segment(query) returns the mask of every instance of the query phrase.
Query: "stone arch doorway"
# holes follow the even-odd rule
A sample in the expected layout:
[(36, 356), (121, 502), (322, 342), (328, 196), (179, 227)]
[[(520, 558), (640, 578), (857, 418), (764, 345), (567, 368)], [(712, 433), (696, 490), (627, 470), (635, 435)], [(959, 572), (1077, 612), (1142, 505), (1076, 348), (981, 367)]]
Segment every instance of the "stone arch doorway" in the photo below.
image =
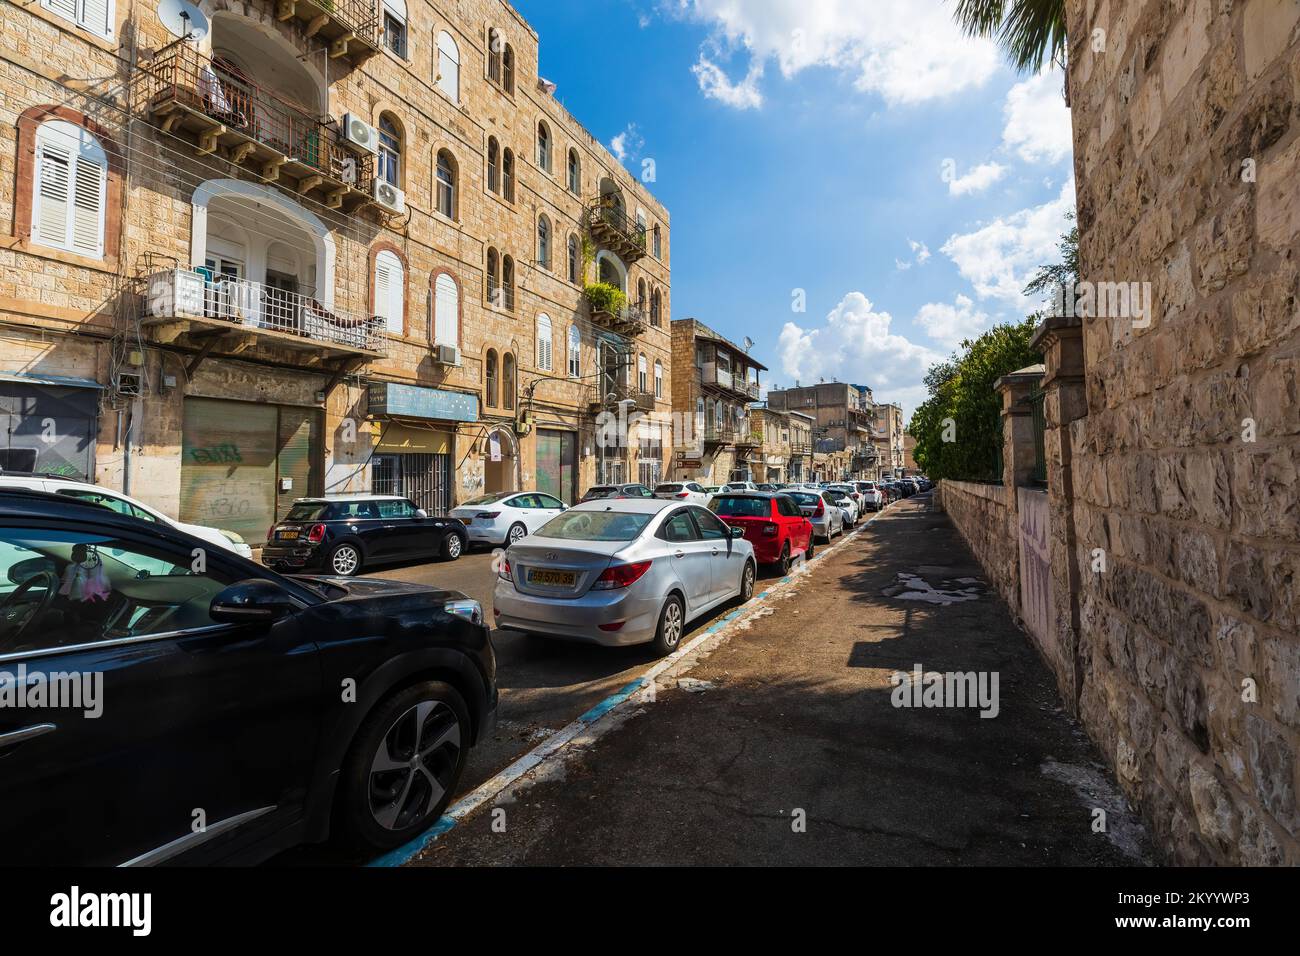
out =
[[(484, 494), (492, 494), (520, 490), (519, 475), (519, 459), (517, 439), (507, 428), (494, 428), (488, 432), (484, 439), (483, 449), (484, 471)], [(495, 447), (499, 452), (499, 460), (493, 461)]]

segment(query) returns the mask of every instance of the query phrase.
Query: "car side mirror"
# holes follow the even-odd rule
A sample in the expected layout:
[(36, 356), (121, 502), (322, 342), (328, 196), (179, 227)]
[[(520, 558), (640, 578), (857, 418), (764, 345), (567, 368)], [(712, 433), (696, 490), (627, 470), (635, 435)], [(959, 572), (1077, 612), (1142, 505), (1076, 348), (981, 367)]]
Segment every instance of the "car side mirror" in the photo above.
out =
[(732, 538), (743, 538), (745, 535), (745, 531), (743, 527), (731, 527), (730, 530)]
[(418, 518), (423, 519), (428, 517), (428, 512), (424, 509), (421, 508), (416, 510), (415, 516)]
[(229, 586), (214, 597), (209, 608), (209, 616), (214, 622), (226, 624), (258, 624), (269, 625), (290, 615), (295, 611), (296, 605), (288, 592), (275, 582), (262, 579), (249, 579)]

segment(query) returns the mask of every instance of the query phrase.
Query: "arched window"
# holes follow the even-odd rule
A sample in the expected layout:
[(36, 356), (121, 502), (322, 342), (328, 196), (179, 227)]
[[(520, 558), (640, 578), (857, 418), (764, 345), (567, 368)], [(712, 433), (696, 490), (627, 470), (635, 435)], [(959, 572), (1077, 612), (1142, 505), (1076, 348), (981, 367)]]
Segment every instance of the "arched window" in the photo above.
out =
[(504, 41), (499, 31), (494, 28), (489, 28), (488, 35), (488, 54), (487, 59), (488, 79), (499, 86), (502, 81), (502, 55), (504, 47)]
[(509, 311), (515, 311), (515, 267), (513, 258), (507, 254), (502, 261), (502, 296), (505, 308)]
[(580, 262), (580, 244), (577, 236), (571, 233), (568, 240), (568, 278), (571, 283), (579, 285)]
[(537, 364), (539, 369), (545, 371), (553, 371), (553, 347), (552, 326), (550, 318), (545, 314), (539, 314), (537, 321)]
[(653, 254), (658, 259), (662, 259), (662, 235), (660, 225), (656, 224), (653, 229)]
[(513, 95), (515, 88), (515, 54), (511, 45), (506, 43), (502, 55), (502, 85), (506, 93)]
[(108, 38), (112, 36), (114, 17), (114, 0), (41, 0), (41, 6), (63, 19), (73, 23), (98, 37)]
[(648, 308), (647, 293), (647, 287), (644, 279), (638, 279), (637, 286), (637, 297), (636, 304), (638, 309), (644, 314)]
[(395, 186), (401, 186), (401, 168), (402, 138), (396, 120), (389, 114), (385, 113), (380, 118), (378, 133), (379, 143), (378, 154), (380, 178)]
[(460, 316), (459, 285), (454, 277), (447, 273), (440, 273), (434, 283), (434, 326), (432, 340), (434, 345), (450, 345), (459, 348)]
[(107, 153), (97, 139), (81, 127), (62, 120), (52, 120), (37, 127), (31, 234), (32, 242), (95, 258), (103, 258), (108, 165)]
[(443, 31), (437, 36), (438, 67), (437, 86), (455, 103), (459, 103), (460, 81), (459, 83), (460, 65), (459, 47), (450, 33)]
[(487, 252), (486, 273), (486, 288), (487, 300), (490, 306), (497, 307), (502, 307), (500, 283), (500, 259), (496, 248), (489, 248)]
[(537, 229), (537, 255), (538, 263), (541, 268), (549, 270), (551, 266), (551, 229), (550, 220), (545, 214), (539, 217)]
[(656, 399), (660, 399), (664, 398), (663, 380), (663, 366), (661, 360), (656, 360), (654, 364), (654, 394)]
[(455, 219), (457, 214), (457, 193), (456, 189), (457, 181), (455, 160), (447, 150), (439, 150), (437, 155), (436, 174), (437, 186), (436, 193), (437, 211), (448, 218)]
[(502, 399), (502, 406), (509, 411), (515, 409), (516, 391), (516, 368), (514, 355), (506, 352), (503, 357), (503, 363), (502, 384), (503, 388)]
[(545, 122), (541, 121), (538, 125), (537, 132), (537, 166), (547, 173), (551, 173), (551, 137), (549, 128)]
[(515, 197), (515, 185), (514, 156), (512, 150), (507, 147), (503, 151), (502, 172), (502, 194), (507, 201), (513, 202)]
[(488, 142), (487, 155), (487, 181), (488, 189), (494, 193), (500, 193), (500, 178), (501, 160), (499, 144), (495, 137), (490, 137)]
[(405, 0), (383, 0), (383, 20), (384, 42), (388, 49), (400, 57), (407, 58), (407, 9)]
[(570, 326), (568, 337), (568, 373), (570, 377), (577, 378), (581, 377), (581, 336), (577, 324)]
[(498, 360), (496, 350), (489, 349), (486, 356), (484, 367), (485, 397), (485, 405), (489, 407), (497, 407), (498, 401)]
[(568, 177), (568, 188), (575, 195), (581, 195), (581, 167), (579, 155), (575, 148), (571, 148), (568, 153), (568, 161), (567, 165)]
[(638, 390), (642, 393), (648, 392), (648, 380), (647, 359), (644, 353), (638, 356), (637, 372), (638, 370)]
[(400, 258), (391, 249), (383, 249), (376, 254), (374, 262), (374, 314), (383, 319), (386, 332), (402, 336), (405, 332), (405, 288), (404, 267)]
[(657, 327), (661, 325), (662, 299), (660, 290), (656, 287), (651, 294), (650, 307), (650, 317), (651, 325)]

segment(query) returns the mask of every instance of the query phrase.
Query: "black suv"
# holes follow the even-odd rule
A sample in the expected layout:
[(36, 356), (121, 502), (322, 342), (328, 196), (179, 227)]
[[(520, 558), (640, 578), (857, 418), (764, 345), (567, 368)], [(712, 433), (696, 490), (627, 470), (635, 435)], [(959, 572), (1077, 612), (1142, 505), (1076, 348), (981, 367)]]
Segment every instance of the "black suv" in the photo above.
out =
[(0, 492), (0, 673), (8, 694), (25, 693), (23, 706), (0, 706), (0, 864), (254, 863), (293, 845), (337, 837), (359, 850), (382, 851), (408, 842), (438, 820), (457, 787), (470, 747), (492, 729), (496, 714), (495, 658), (480, 606), (461, 593), (390, 581), (287, 578), (170, 527), (42, 492)]
[(320, 568), (333, 575), (347, 577), (359, 574), (364, 567), (382, 563), (435, 557), (456, 561), (468, 546), (468, 534), (462, 522), (448, 517), (431, 517), (406, 498), (378, 494), (296, 500), (285, 519), (271, 527), (261, 558), (267, 566), (277, 570)]

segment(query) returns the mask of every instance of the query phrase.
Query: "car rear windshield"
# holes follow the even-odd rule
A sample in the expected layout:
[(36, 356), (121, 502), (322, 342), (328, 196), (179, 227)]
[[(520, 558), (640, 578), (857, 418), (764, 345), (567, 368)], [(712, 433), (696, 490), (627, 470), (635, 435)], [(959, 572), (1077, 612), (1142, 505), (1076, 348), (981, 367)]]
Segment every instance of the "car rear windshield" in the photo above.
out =
[(568, 540), (605, 541), (633, 541), (646, 527), (654, 515), (649, 514), (603, 511), (574, 510), (558, 516), (545, 524), (536, 534), (540, 537)]
[(516, 492), (505, 492), (503, 493), (496, 493), (475, 498), (464, 502), (463, 507), (476, 507), (491, 504), (516, 494)]
[(805, 493), (795, 492), (789, 492), (789, 496), (795, 500), (800, 506), (813, 506), (817, 504), (821, 501), (820, 495), (809, 492)]
[(655, 487), (654, 492), (655, 494), (666, 493), (676, 493), (682, 490), (683, 486), (680, 484), (661, 484)]
[(321, 502), (308, 502), (294, 504), (284, 520), (291, 522), (314, 521), (323, 519), (331, 506), (327, 503)]
[(583, 498), (595, 498), (610, 497), (619, 493), (619, 488), (607, 486), (598, 486), (588, 490)]
[(770, 517), (770, 510), (769, 499), (746, 496), (720, 496), (713, 499), (709, 506), (711, 510), (720, 515), (728, 517)]

